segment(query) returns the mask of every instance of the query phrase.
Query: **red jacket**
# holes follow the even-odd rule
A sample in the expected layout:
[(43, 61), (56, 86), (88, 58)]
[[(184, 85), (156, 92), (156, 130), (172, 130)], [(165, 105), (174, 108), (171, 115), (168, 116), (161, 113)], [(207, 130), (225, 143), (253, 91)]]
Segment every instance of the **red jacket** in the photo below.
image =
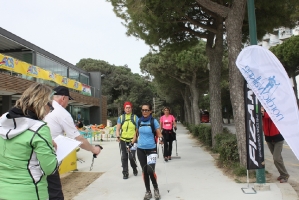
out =
[(262, 117), (263, 125), (263, 129), (265, 137), (265, 140), (268, 142), (274, 142), (283, 141), (284, 139), (275, 125), (268, 114), (266, 113), (268, 112), (264, 112), (264, 116)]

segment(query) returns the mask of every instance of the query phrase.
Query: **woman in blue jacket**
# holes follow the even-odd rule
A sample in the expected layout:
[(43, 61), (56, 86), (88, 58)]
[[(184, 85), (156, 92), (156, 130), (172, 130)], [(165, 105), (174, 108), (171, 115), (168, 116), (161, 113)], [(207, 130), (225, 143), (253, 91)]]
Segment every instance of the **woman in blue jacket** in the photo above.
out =
[(151, 104), (143, 104), (141, 109), (142, 115), (138, 122), (138, 130), (137, 135), (133, 138), (132, 143), (134, 144), (138, 136), (137, 150), (137, 154), (140, 164), (142, 168), (143, 177), (146, 189), (146, 194), (145, 192), (144, 200), (152, 199), (152, 195), (150, 187), (150, 179), (154, 188), (154, 198), (157, 200), (161, 198), (159, 192), (157, 180), (157, 176), (155, 172), (155, 168), (157, 156), (157, 147), (155, 138), (159, 138), (161, 144), (163, 143), (163, 139), (158, 121), (152, 117), (151, 112), (152, 114), (152, 108)]

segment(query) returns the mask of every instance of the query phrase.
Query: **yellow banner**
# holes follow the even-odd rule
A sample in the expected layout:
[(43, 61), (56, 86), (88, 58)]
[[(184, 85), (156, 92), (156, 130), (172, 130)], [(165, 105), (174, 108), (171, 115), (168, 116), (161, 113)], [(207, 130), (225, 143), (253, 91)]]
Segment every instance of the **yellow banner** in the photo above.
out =
[(37, 66), (31, 65), (25, 62), (21, 61), (18, 60), (11, 57), (0, 54), (0, 69), (3, 69), (28, 76), (30, 76), (46, 80), (52, 81), (60, 85), (66, 86), (66, 87), (83, 92), (83, 88), (81, 83), (75, 80), (67, 78), (49, 71), (43, 69)]

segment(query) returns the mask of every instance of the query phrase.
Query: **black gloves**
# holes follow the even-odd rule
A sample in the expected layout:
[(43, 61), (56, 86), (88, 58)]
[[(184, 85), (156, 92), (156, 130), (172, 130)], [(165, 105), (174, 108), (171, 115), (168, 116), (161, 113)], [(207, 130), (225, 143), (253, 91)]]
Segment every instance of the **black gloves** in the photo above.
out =
[(164, 143), (164, 137), (160, 137), (159, 140), (159, 141)]
[(175, 132), (177, 129), (176, 125), (174, 128)]
[(131, 141), (130, 143), (127, 143), (127, 148), (131, 149), (134, 145)]

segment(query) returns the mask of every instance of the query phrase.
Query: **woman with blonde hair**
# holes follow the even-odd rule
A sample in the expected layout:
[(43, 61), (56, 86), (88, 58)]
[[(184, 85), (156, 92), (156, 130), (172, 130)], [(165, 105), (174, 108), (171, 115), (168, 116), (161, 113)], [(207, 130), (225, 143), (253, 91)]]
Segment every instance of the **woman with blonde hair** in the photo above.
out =
[(53, 109), (50, 102), (53, 94), (52, 90), (48, 87), (39, 83), (35, 83), (25, 90), (20, 99), (16, 103), (14, 107), (0, 117), (0, 175), (0, 199), (19, 200), (19, 199), (26, 200), (45, 200), (49, 198), (48, 193), (46, 176), (54, 173), (57, 169), (58, 163), (53, 145), (49, 127), (47, 125), (42, 119)]

